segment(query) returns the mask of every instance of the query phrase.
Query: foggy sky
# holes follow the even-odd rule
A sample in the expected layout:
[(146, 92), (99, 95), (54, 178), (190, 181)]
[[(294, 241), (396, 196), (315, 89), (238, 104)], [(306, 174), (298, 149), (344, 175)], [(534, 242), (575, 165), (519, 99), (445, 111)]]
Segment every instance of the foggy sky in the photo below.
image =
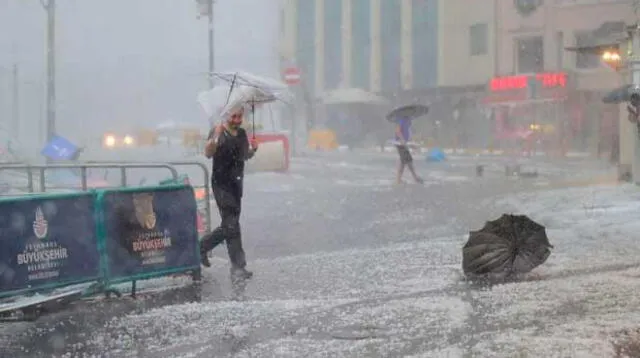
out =
[[(84, 142), (88, 134), (97, 135), (102, 131), (113, 129), (126, 131), (137, 125), (151, 125), (171, 120), (192, 122), (206, 126), (206, 120), (195, 99), (198, 91), (205, 89), (207, 82), (204, 73), (208, 67), (207, 26), (205, 18), (198, 20), (195, 0), (57, 0), (57, 35), (58, 133)], [(21, 138), (35, 131), (43, 107), (46, 51), (46, 14), (38, 0), (0, 0), (0, 125), (6, 128), (11, 112), (11, 74), (8, 70), (15, 61), (21, 66)], [(216, 71), (240, 69), (277, 78), (278, 0), (217, 0), (215, 9), (216, 31)]]

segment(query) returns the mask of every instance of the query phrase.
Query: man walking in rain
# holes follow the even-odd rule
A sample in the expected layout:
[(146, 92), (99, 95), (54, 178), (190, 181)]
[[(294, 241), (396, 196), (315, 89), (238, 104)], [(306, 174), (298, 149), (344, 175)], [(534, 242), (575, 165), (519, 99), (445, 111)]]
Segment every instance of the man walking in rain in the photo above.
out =
[(396, 180), (397, 184), (403, 184), (402, 177), (405, 166), (408, 167), (415, 181), (421, 184), (425, 181), (416, 174), (413, 164), (413, 159), (407, 144), (410, 139), (410, 132), (412, 121), (410, 118), (405, 117), (397, 118), (395, 133), (396, 147), (398, 151), (400, 159)]
[(241, 212), (241, 201), (243, 193), (243, 181), (245, 161), (253, 157), (258, 148), (258, 144), (254, 137), (250, 141), (245, 130), (241, 127), (243, 120), (244, 110), (242, 109), (233, 113), (228, 119), (211, 130), (204, 151), (206, 157), (213, 159), (211, 184), (213, 193), (221, 218), (221, 225), (203, 238), (200, 244), (201, 263), (206, 267), (211, 267), (207, 253), (225, 240), (231, 264), (230, 272), (232, 279), (249, 279), (254, 274), (246, 269), (246, 260), (241, 239), (241, 229), (239, 221)]

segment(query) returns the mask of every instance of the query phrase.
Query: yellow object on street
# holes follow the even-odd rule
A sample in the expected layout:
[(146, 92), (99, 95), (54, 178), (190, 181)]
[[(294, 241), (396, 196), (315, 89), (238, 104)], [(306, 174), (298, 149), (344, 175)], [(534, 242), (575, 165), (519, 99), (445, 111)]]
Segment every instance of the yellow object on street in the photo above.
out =
[(308, 143), (308, 147), (312, 149), (331, 150), (338, 148), (338, 144), (337, 137), (334, 131), (330, 130), (310, 130), (309, 134)]

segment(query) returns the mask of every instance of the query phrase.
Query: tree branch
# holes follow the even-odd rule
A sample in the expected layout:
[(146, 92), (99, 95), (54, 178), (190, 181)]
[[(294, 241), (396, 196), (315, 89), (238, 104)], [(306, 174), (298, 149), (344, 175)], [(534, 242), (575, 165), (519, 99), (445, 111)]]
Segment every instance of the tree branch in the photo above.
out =
[(44, 7), (42, 8), (48, 9), (49, 5), (49, 1), (47, 0), (39, 0), (41, 4)]

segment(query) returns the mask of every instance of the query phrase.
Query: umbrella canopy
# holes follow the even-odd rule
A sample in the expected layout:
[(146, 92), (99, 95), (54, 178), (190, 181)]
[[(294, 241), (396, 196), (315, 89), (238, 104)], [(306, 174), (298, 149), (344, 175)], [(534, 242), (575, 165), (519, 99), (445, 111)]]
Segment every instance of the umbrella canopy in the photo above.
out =
[(322, 102), (326, 105), (362, 104), (381, 105), (388, 105), (388, 102), (385, 98), (359, 88), (340, 88), (327, 93), (321, 98)]
[(255, 87), (264, 92), (272, 94), (277, 98), (275, 99), (285, 102), (290, 102), (293, 97), (289, 89), (288, 85), (280, 81), (267, 77), (261, 76), (247, 72), (241, 71), (236, 71), (234, 72), (218, 72), (214, 73), (214, 77), (222, 81), (227, 85), (233, 87), (238, 86)]
[[(255, 110), (256, 106), (278, 100), (288, 102), (291, 97), (288, 86), (278, 81), (246, 72), (221, 72), (219, 73), (213, 73), (213, 76), (225, 82), (229, 85), (224, 105), (220, 108), (220, 104), (213, 100), (206, 103), (215, 108), (219, 108), (219, 117), (224, 118), (241, 109), (249, 107), (252, 113), (252, 131), (255, 138)], [(211, 95), (213, 97), (218, 96), (223, 91), (219, 89)], [(206, 100), (206, 95), (201, 96)]]
[(266, 90), (260, 88), (243, 85), (236, 85), (229, 95), (227, 103), (219, 112), (220, 117), (224, 118), (238, 110), (250, 106), (252, 109), (259, 105), (276, 101), (277, 97), (272, 93)]
[(267, 77), (256, 75), (248, 72), (240, 71), (236, 71), (232, 72), (218, 72), (214, 73), (214, 77), (215, 77), (229, 83), (234, 82), (235, 77), (235, 84), (258, 87), (274, 92), (288, 92), (288, 86), (284, 83), (280, 81)]
[(203, 91), (198, 95), (197, 100), (207, 115), (210, 117), (215, 115), (220, 116), (224, 116), (237, 109), (244, 106), (258, 105), (264, 103), (272, 102), (278, 99), (275, 93), (265, 89), (258, 87), (236, 84), (232, 87), (230, 83), (217, 86), (207, 91)]
[(230, 91), (230, 84), (225, 84), (221, 85), (218, 85), (206, 91), (200, 92), (197, 97), (197, 100), (201, 107), (207, 115), (209, 117), (216, 115), (220, 112), (225, 105)]
[(396, 108), (387, 114), (386, 118), (390, 121), (395, 121), (399, 118), (406, 118), (413, 119), (427, 115), (429, 111), (429, 107), (427, 106), (416, 104), (408, 105)]
[(470, 232), (469, 239), (463, 248), (463, 270), (467, 276), (476, 277), (494, 274), (508, 276), (514, 274), (526, 273), (545, 262), (550, 254), (550, 248), (554, 248), (549, 242), (544, 227), (523, 215), (512, 215), (504, 214), (499, 219), (487, 222), (481, 230)]

